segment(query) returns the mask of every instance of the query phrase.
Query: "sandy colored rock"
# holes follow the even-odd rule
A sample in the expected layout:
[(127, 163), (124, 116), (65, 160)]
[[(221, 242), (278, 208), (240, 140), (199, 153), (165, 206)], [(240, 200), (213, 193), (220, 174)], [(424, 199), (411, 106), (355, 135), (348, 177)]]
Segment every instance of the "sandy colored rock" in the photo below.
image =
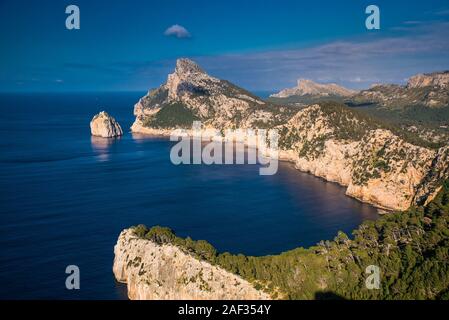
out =
[(199, 260), (184, 252), (176, 246), (167, 244), (159, 245), (151, 241), (137, 237), (132, 228), (122, 231), (114, 248), (115, 259), (114, 257), (113, 271), (117, 281), (127, 284), (129, 298), (133, 300), (235, 300), (251, 300), (270, 299), (269, 295), (256, 289), (247, 281), (221, 268)]
[(90, 124), (91, 131), (91, 135), (100, 137), (107, 138), (122, 136), (123, 134), (122, 128), (114, 118), (104, 111), (103, 111), (98, 114), (94, 116)]
[(444, 72), (439, 72), (428, 74), (420, 74), (410, 77), (407, 84), (407, 88), (419, 88), (428, 86), (441, 87), (443, 88), (449, 86), (449, 71)]
[(356, 91), (340, 86), (334, 83), (326, 84), (322, 84), (306, 79), (298, 79), (296, 87), (281, 90), (278, 94), (273, 94), (269, 97), (284, 98), (293, 96), (297, 96), (314, 95), (326, 97), (327, 96), (337, 96), (348, 97), (354, 95)]

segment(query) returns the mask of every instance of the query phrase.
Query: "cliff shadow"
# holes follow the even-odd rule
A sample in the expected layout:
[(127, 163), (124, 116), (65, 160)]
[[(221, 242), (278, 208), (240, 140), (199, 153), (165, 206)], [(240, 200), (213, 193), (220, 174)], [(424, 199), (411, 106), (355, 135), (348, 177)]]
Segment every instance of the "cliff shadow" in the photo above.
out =
[(342, 296), (330, 291), (324, 291), (322, 292), (316, 292), (315, 295), (315, 300), (348, 300)]

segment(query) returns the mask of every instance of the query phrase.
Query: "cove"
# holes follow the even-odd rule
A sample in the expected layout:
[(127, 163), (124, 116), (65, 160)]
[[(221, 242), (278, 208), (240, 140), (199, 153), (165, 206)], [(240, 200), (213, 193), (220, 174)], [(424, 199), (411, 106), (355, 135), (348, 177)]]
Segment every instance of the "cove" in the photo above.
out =
[[(271, 176), (260, 176), (258, 165), (222, 165), (174, 166), (170, 160), (170, 151), (174, 143), (166, 139), (131, 134), (126, 130), (133, 122), (132, 106), (142, 92), (121, 94), (74, 94), (0, 95), (0, 128), (2, 135), (0, 146), (0, 182), (1, 206), (0, 243), (2, 247), (0, 258), (0, 280), (8, 292), (0, 292), (0, 298), (126, 299), (126, 291), (123, 285), (116, 283), (112, 274), (113, 248), (121, 231), (133, 225), (144, 224), (148, 226), (158, 225), (170, 227), (180, 236), (207, 240), (220, 251), (253, 255), (275, 254), (301, 246), (308, 247), (322, 240), (332, 239), (340, 229), (349, 235), (363, 220), (376, 219), (377, 209), (345, 196), (345, 188), (298, 171), (291, 163), (280, 162), (278, 172)], [(89, 122), (92, 116), (104, 108), (123, 126), (125, 133), (121, 139), (98, 139), (90, 137)], [(81, 276), (81, 290), (65, 290), (66, 275), (65, 270), (68, 265), (78, 265)]]

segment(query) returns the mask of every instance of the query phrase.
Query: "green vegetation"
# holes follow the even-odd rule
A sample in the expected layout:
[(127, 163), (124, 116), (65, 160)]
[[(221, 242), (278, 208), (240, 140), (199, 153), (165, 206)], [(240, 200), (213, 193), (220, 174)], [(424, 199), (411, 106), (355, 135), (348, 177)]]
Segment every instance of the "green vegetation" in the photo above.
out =
[(164, 88), (161, 87), (150, 91), (149, 94), (142, 99), (143, 104), (148, 107), (154, 107), (154, 106), (162, 104), (167, 99), (168, 95), (168, 89)]
[[(369, 137), (369, 132), (378, 129), (388, 130), (405, 141), (411, 144), (431, 149), (437, 149), (444, 145), (447, 139), (443, 139), (443, 142), (436, 143), (422, 137), (418, 134), (407, 130), (404, 128), (389, 122), (384, 121), (368, 113), (356, 109), (350, 108), (341, 103), (328, 101), (319, 103), (320, 107), (312, 110), (304, 109), (307, 114), (307, 119), (313, 119), (301, 123), (299, 128), (290, 129), (286, 126), (280, 127), (280, 135), (279, 144), (280, 148), (285, 150), (290, 149), (298, 142), (301, 144), (301, 148), (298, 152), (300, 157), (304, 157), (310, 160), (319, 157), (324, 151), (325, 142), (330, 139), (356, 141), (360, 141)], [(398, 157), (399, 152), (405, 153), (402, 149), (395, 152), (393, 151), (386, 155), (379, 154), (377, 158), (370, 159), (366, 159), (364, 164), (360, 163), (360, 168), (364, 169), (369, 166), (374, 168), (373, 172), (365, 174), (365, 177), (356, 178), (356, 180), (364, 181), (369, 179), (372, 176), (380, 176), (381, 171), (387, 172), (391, 169), (388, 161), (392, 159), (399, 160), (404, 157)], [(298, 131), (307, 132), (312, 129), (314, 122), (312, 120), (321, 116), (323, 117), (327, 127), (332, 130), (321, 135), (305, 139), (298, 134)]]
[[(403, 109), (392, 109), (376, 107), (353, 108), (357, 111), (368, 115), (373, 118), (383, 123), (385, 127), (389, 129), (405, 140), (413, 144), (433, 149), (438, 149), (449, 142), (449, 107), (432, 109), (427, 107), (419, 106), (411, 106)], [(415, 127), (423, 133), (421, 134), (406, 129), (411, 127)]]
[[(424, 139), (415, 133), (408, 131), (398, 124), (401, 122), (410, 124), (417, 122), (406, 122), (404, 119), (395, 121), (387, 121), (391, 113), (387, 113), (385, 117), (380, 117), (378, 112), (368, 111), (373, 109), (367, 108), (359, 109), (349, 108), (344, 104), (336, 102), (320, 102), (321, 109), (328, 117), (332, 125), (335, 129), (336, 139), (346, 139), (359, 140), (369, 131), (376, 129), (385, 129), (390, 131), (405, 141), (418, 146), (433, 149), (437, 149), (443, 145), (442, 143), (435, 143)], [(441, 110), (441, 114), (447, 114), (446, 120), (449, 118), (449, 108)], [(402, 117), (398, 113), (396, 117)], [(419, 118), (422, 116), (416, 116)]]
[(191, 128), (193, 121), (199, 120), (199, 118), (193, 114), (193, 112), (187, 107), (180, 103), (177, 102), (166, 105), (153, 116), (147, 118), (144, 122), (144, 126), (152, 127), (157, 128)]
[[(375, 222), (367, 221), (353, 232), (353, 240), (340, 231), (333, 241), (322, 241), (317, 245), (308, 249), (299, 248), (277, 255), (257, 257), (219, 253), (207, 241), (194, 241), (190, 238), (184, 239), (178, 237), (168, 228), (155, 227), (150, 230), (141, 225), (135, 228), (136, 234), (161, 244), (170, 243), (178, 246), (195, 257), (219, 266), (252, 282), (256, 286), (271, 293), (274, 298), (299, 299), (309, 299), (329, 297), (327, 293), (347, 299), (449, 299), (449, 181), (445, 181), (437, 197), (425, 207), (414, 207), (404, 212), (385, 215)], [(379, 266), (381, 273), (380, 290), (368, 290), (365, 285), (365, 269), (371, 265)]]
[(356, 110), (352, 110), (342, 103), (332, 102), (320, 102), (320, 109), (324, 114), (330, 123), (331, 126), (335, 129), (334, 136), (339, 140), (360, 140), (368, 131), (378, 129), (383, 127), (382, 123), (371, 117)]

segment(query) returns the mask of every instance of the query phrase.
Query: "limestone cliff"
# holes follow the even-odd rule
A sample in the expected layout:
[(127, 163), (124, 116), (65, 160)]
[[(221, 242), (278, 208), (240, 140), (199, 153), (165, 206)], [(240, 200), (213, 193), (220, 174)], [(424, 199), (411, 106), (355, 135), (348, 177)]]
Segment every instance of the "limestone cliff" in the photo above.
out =
[(117, 137), (123, 135), (123, 132), (121, 127), (118, 123), (114, 118), (104, 111), (103, 111), (96, 115), (95, 115), (90, 123), (91, 133), (93, 136), (97, 136), (105, 138)]
[[(190, 129), (194, 120), (201, 120), (205, 129), (213, 127), (218, 129), (249, 128), (277, 128), (280, 133), (280, 153), (281, 159), (294, 162), (298, 169), (346, 186), (348, 195), (382, 208), (396, 210), (405, 210), (412, 204), (425, 202), (432, 198), (443, 180), (449, 174), (444, 149), (437, 150), (426, 147), (398, 131), (394, 132), (382, 123), (374, 120), (341, 104), (324, 102), (307, 106), (303, 108), (270, 104), (227, 82), (208, 75), (192, 61), (185, 59), (179, 59), (174, 74), (169, 75), (167, 83), (152, 91), (138, 102), (135, 107), (136, 120), (132, 127), (132, 132), (169, 135), (173, 128)], [(414, 86), (427, 85), (430, 80), (420, 79), (409, 82)], [(444, 85), (444, 77), (435, 83)], [(415, 90), (402, 88), (399, 90)]]
[[(437, 171), (439, 175), (447, 177), (447, 163), (443, 164), (442, 155), (438, 156), (435, 150), (414, 145), (405, 141), (390, 131), (378, 126), (367, 118), (359, 117), (348, 109), (332, 105), (313, 105), (301, 111), (290, 120), (287, 124), (280, 127), (281, 133), (281, 146), (285, 151), (284, 156), (295, 162), (298, 169), (314, 174), (327, 180), (336, 182), (347, 187), (347, 194), (358, 199), (386, 209), (404, 210), (414, 203), (414, 198), (419, 187), (424, 198), (431, 196), (431, 192), (424, 191), (420, 184), (429, 185), (422, 180), (433, 170)], [(435, 167), (434, 161), (438, 162), (440, 167)]]
[(270, 299), (269, 295), (256, 289), (247, 281), (221, 268), (200, 260), (186, 253), (180, 248), (171, 244), (158, 244), (152, 241), (137, 236), (133, 228), (122, 231), (114, 248), (114, 259), (113, 270), (116, 280), (127, 284), (129, 298), (135, 300), (198, 300), (227, 300), (240, 299), (245, 300)]
[(135, 132), (140, 132), (142, 127), (164, 128), (183, 127), (190, 127), (193, 120), (201, 120), (205, 125), (220, 128), (247, 127), (264, 125), (268, 127), (285, 122), (288, 116), (293, 114), (294, 109), (290, 111), (266, 102), (247, 91), (234, 85), (227, 81), (218, 79), (207, 74), (195, 63), (188, 59), (178, 59), (174, 72), (168, 76), (167, 82), (158, 88), (151, 91), (135, 105), (134, 110), (136, 120), (131, 129)]

